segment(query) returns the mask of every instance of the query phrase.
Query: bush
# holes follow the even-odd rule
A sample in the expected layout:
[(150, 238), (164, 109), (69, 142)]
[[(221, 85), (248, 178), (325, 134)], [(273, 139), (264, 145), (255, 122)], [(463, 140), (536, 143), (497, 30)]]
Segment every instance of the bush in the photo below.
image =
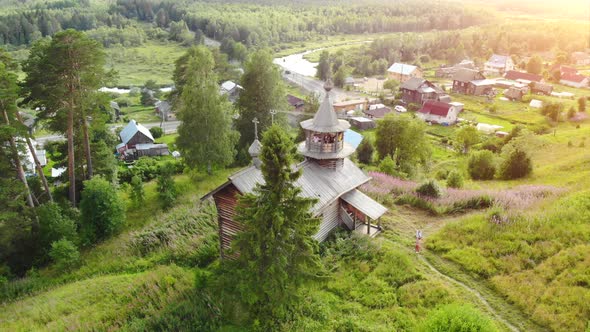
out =
[(369, 164), (372, 162), (372, 158), (374, 150), (373, 146), (370, 140), (366, 138), (364, 139), (363, 139), (357, 150), (357, 156), (359, 161), (364, 164)]
[(139, 207), (144, 202), (145, 198), (145, 193), (142, 180), (139, 176), (136, 175), (132, 177), (131, 182), (131, 187), (130, 197), (134, 205), (134, 206)]
[(396, 167), (395, 163), (391, 157), (391, 156), (388, 155), (380, 162), (379, 167), (380, 171), (389, 175), (390, 175), (394, 176), (397, 172), (396, 171)]
[(428, 181), (422, 184), (417, 188), (416, 189), (416, 193), (422, 196), (430, 197), (433, 198), (437, 198), (441, 196), (441, 190), (436, 181), (432, 180), (428, 180)]
[(47, 256), (53, 242), (63, 239), (74, 241), (76, 237), (76, 226), (73, 220), (68, 217), (57, 203), (45, 203), (37, 208), (37, 214), (39, 221), (39, 232), (38, 241), (41, 252), (42, 255)]
[(442, 307), (429, 315), (420, 330), (426, 332), (488, 332), (497, 331), (497, 329), (489, 318), (470, 306), (466, 305), (451, 304)]
[(496, 171), (494, 160), (494, 156), (492, 152), (487, 150), (472, 152), (468, 160), (468, 171), (472, 179), (477, 180), (488, 180), (493, 179), (494, 175)]
[(159, 127), (153, 127), (149, 129), (149, 130), (152, 135), (154, 139), (158, 139), (158, 138), (162, 137), (163, 133), (163, 129)]
[(80, 203), (81, 217), (81, 233), (84, 238), (86, 244), (90, 244), (106, 238), (118, 232), (125, 225), (125, 207), (123, 202), (119, 197), (116, 188), (103, 178), (98, 176), (90, 180), (84, 182), (84, 189), (82, 192), (82, 198)]
[(451, 171), (447, 177), (447, 187), (452, 188), (462, 188), (464, 183), (464, 180), (462, 175), (457, 171)]
[(519, 149), (515, 149), (509, 153), (500, 165), (499, 174), (502, 179), (515, 179), (524, 177), (528, 175), (532, 172), (533, 165), (531, 159), (525, 151)]
[(168, 209), (172, 207), (177, 197), (177, 191), (175, 183), (172, 177), (174, 173), (175, 169), (173, 163), (167, 163), (162, 166), (160, 171), (160, 175), (158, 178), (158, 187), (159, 197), (163, 208)]
[(49, 252), (49, 255), (56, 265), (59, 270), (66, 270), (71, 268), (77, 264), (79, 260), (79, 252), (77, 247), (70, 241), (64, 238), (60, 240), (56, 241), (51, 244), (51, 248)]

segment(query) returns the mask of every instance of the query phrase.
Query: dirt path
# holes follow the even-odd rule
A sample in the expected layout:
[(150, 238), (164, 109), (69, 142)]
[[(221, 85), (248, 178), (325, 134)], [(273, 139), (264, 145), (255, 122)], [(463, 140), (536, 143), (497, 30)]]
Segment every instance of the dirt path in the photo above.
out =
[[(427, 241), (428, 236), (437, 232), (445, 225), (462, 217), (434, 217), (422, 211), (410, 208), (403, 207), (399, 207), (395, 210), (391, 211), (387, 218), (388, 220), (386, 224), (388, 229), (383, 233), (383, 237), (387, 240), (398, 244), (402, 244), (410, 250), (413, 246), (415, 233), (417, 229), (421, 229)], [(507, 318), (490, 304), (490, 300), (479, 290), (454, 277), (451, 273), (446, 273), (438, 268), (429, 261), (428, 256), (433, 256), (431, 259), (440, 260), (441, 265), (445, 264), (444, 260), (433, 252), (426, 251), (417, 257), (427, 268), (431, 272), (436, 276), (466, 291), (479, 301), (484, 309), (496, 320), (503, 325), (503, 330), (512, 331), (524, 331), (522, 326), (532, 325), (534, 323), (519, 324), (520, 328), (511, 323)], [(513, 316), (513, 312), (519, 312), (516, 310), (511, 310), (513, 306), (507, 303), (498, 295), (492, 294), (495, 302), (500, 302), (500, 306), (507, 308), (513, 321), (518, 320), (528, 320), (523, 315), (517, 314)]]
[(520, 330), (505, 319), (491, 306), (484, 296), (482, 296), (480, 292), (475, 289), (470, 287), (463, 283), (449, 276), (444, 274), (435, 268), (423, 255), (419, 255), (419, 259), (426, 265), (428, 266), (430, 270), (444, 279), (464, 289), (473, 294), (494, 317), (495, 319), (499, 321), (511, 331), (519, 332)]

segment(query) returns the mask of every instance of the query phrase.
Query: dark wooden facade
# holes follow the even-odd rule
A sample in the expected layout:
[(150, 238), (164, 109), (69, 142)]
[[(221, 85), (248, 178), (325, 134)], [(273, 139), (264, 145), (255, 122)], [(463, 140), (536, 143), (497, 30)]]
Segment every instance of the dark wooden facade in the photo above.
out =
[(235, 235), (242, 230), (242, 225), (235, 220), (237, 201), (240, 194), (241, 194), (233, 184), (229, 184), (217, 192), (213, 194), (213, 196), (218, 212), (218, 219), (220, 246), (221, 258), (228, 257), (226, 254), (231, 247), (231, 244)]
[(139, 131), (137, 131), (133, 136), (127, 143), (127, 147), (131, 149), (136, 147), (135, 146), (138, 144), (146, 144), (153, 143), (154, 141)]

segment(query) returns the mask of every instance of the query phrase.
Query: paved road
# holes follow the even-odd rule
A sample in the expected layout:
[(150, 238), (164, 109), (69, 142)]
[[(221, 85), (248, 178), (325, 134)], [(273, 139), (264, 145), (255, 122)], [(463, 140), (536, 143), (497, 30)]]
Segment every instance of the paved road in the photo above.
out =
[[(36, 142), (41, 146), (45, 145), (48, 142), (65, 140), (64, 136), (60, 134), (53, 134), (49, 135), (41, 136), (35, 138)], [(168, 134), (176, 132), (179, 125), (180, 125), (180, 121), (171, 121), (162, 123), (162, 128), (164, 133)], [(160, 127), (160, 122), (155, 122), (153, 123), (142, 123), (142, 125), (149, 129), (153, 127)], [(117, 128), (125, 126), (125, 124), (115, 124), (108, 127), (113, 131)]]
[[(290, 74), (283, 73), (283, 77), (284, 79), (297, 85), (309, 92), (316, 93), (322, 98), (324, 97), (324, 82), (320, 80), (314, 78), (291, 72)], [(354, 92), (349, 92), (339, 88), (334, 87), (331, 91), (331, 96), (334, 101), (342, 101), (348, 99), (355, 99), (364, 98)]]

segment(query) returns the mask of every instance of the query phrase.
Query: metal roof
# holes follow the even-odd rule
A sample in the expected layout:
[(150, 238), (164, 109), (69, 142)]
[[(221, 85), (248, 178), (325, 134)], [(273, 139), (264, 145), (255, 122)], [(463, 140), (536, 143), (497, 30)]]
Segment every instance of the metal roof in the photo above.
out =
[[(322, 211), (322, 209), (344, 194), (369, 181), (370, 177), (348, 159), (344, 159), (343, 167), (338, 169), (323, 168), (316, 163), (306, 161), (297, 166), (303, 169), (301, 177), (296, 181), (296, 185), (302, 189), (302, 195), (306, 197), (319, 199), (318, 201), (312, 208), (312, 213), (316, 214)], [(251, 193), (257, 183), (264, 183), (263, 177), (260, 169), (251, 166), (229, 177), (230, 180), (241, 193)]]
[(472, 69), (464, 68), (460, 68), (462, 69), (457, 70), (453, 76), (453, 80), (456, 81), (465, 82), (469, 82), (474, 80), (478, 80), (485, 79), (485, 78), (479, 71)]
[(154, 148), (168, 148), (168, 146), (166, 144), (162, 143), (158, 144), (150, 143), (147, 143), (143, 144), (137, 144), (135, 147), (136, 150), (148, 150)]
[(388, 70), (388, 72), (390, 72), (404, 75), (408, 75), (412, 73), (417, 67), (413, 65), (404, 64), (400, 63), (394, 63)]
[(350, 204), (367, 216), (374, 220), (380, 218), (388, 210), (386, 208), (363, 193), (356, 189), (348, 192), (341, 197), (342, 199)]
[[(344, 142), (345, 142), (351, 145), (355, 149), (359, 146), (363, 139), (363, 135), (354, 131), (350, 129), (349, 129), (345, 131), (344, 136)], [(372, 121), (368, 119), (366, 119), (370, 122)], [(359, 118), (361, 119), (365, 119), (366, 118)]]
[(153, 143), (154, 139), (152, 135), (148, 129), (134, 120), (131, 120), (123, 130), (119, 134), (121, 139), (123, 143), (127, 144), (133, 137), (138, 131), (145, 135), (147, 137), (148, 137)]
[(415, 90), (419, 88), (426, 80), (419, 78), (412, 77), (404, 82), (401, 86), (400, 88), (402, 89)]
[(324, 99), (321, 104), (313, 119), (309, 119), (301, 122), (300, 124), (303, 129), (323, 133), (331, 133), (342, 132), (350, 128), (350, 125), (347, 121), (338, 119), (333, 107), (333, 103), (330, 97), (331, 83), (329, 80), (324, 87), (326, 91)]
[(237, 87), (239, 89), (243, 89), (243, 87), (237, 84), (232, 81), (226, 81), (221, 84), (222, 94), (230, 92), (235, 88)]

